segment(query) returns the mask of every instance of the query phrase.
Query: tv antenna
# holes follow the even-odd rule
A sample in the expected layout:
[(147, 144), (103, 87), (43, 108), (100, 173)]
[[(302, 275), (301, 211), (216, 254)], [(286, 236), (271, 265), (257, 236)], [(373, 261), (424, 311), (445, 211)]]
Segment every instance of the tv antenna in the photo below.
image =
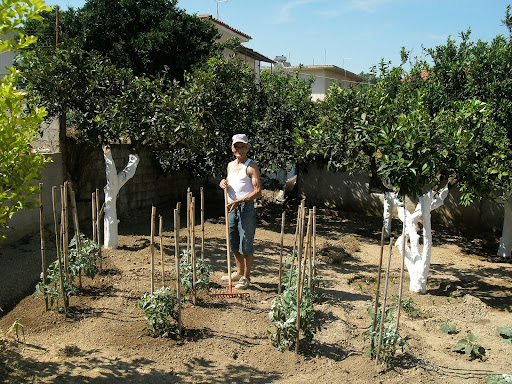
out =
[(219, 3), (224, 3), (230, 0), (216, 0), (217, 11), (217, 15), (216, 18), (219, 19)]

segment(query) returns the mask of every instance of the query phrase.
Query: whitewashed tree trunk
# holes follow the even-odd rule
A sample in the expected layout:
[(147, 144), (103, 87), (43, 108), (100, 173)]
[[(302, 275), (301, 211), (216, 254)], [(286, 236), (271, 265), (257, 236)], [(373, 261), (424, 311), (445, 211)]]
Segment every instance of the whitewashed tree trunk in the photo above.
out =
[(391, 234), (391, 230), (393, 211), (395, 205), (395, 201), (397, 198), (397, 194), (394, 192), (384, 192), (384, 200), (383, 225), (385, 232), (385, 237), (389, 239)]
[(128, 163), (124, 169), (118, 174), (112, 156), (110, 147), (103, 147), (105, 163), (106, 165), (106, 175), (107, 183), (104, 189), (105, 198), (104, 219), (104, 247), (108, 249), (116, 249), (118, 246), (118, 225), (119, 221), (117, 218), (117, 197), (120, 190), (129, 179), (132, 178), (135, 173), (140, 158), (135, 154), (130, 154)]
[[(410, 291), (418, 293), (426, 293), (426, 285), (430, 266), (432, 245), (431, 220), (431, 211), (442, 205), (448, 193), (448, 188), (444, 188), (438, 195), (434, 191), (430, 191), (419, 198), (419, 201), (413, 213), (406, 213), (405, 222), (405, 235), (409, 238), (410, 246), (406, 243), (405, 250), (405, 262), (410, 278)], [(417, 231), (417, 225), (420, 219), (422, 219), (423, 227), (423, 249), (420, 248), (420, 236)], [(402, 253), (403, 234), (397, 239), (396, 246)], [(404, 222), (404, 208), (398, 209), (398, 215), (401, 221)], [(403, 207), (403, 203), (396, 199), (395, 204)]]
[(512, 247), (512, 200), (506, 200), (503, 202), (504, 206), (504, 217), (502, 233), (502, 237), (500, 238), (500, 242), (498, 251), (497, 255), (504, 257), (511, 257)]

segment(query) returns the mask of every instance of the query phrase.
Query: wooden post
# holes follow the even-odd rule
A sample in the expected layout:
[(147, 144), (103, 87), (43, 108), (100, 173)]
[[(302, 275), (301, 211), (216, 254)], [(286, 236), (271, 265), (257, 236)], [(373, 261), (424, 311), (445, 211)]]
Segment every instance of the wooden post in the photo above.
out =
[(290, 285), (292, 280), (294, 267), (294, 264), (296, 256), (295, 257), (297, 247), (297, 243), (299, 238), (301, 222), (302, 222), (301, 217), (301, 212), (303, 200), (299, 206), (298, 209), (297, 217), (296, 228), (293, 247), (292, 254), (291, 262), (290, 262), (289, 283), (289, 287)]
[(151, 235), (150, 240), (151, 262), (151, 294), (153, 294), (155, 285), (154, 278), (155, 271), (154, 264), (155, 260), (154, 247), (154, 239), (155, 223), (155, 219), (156, 209), (153, 205), (152, 207), (151, 218)]
[(56, 244), (57, 258), (59, 266), (60, 283), (62, 298), (63, 298), (64, 310), (67, 314), (67, 302), (65, 298), (66, 296), (64, 280), (63, 264), (61, 252), (62, 249), (61, 246), (62, 243), (60, 234), (61, 232), (62, 225), (59, 225), (58, 217), (57, 213), (56, 192), (56, 186), (52, 186), (52, 199), (53, 209)]
[(181, 311), (181, 286), (180, 271), (179, 240), (179, 210), (177, 207), (174, 211), (174, 226), (175, 248), (175, 257), (176, 279), (176, 289), (178, 305), (178, 332), (180, 338), (182, 334)]
[[(303, 292), (306, 279), (306, 267), (308, 266), (308, 262), (311, 251), (310, 247), (311, 241), (312, 216), (312, 210), (310, 209), (309, 211), (307, 228), (306, 235), (306, 243), (304, 253), (304, 257), (302, 271), (301, 286), (300, 293), (302, 299), (302, 294)], [(311, 276), (310, 275), (309, 280), (311, 280)]]
[(297, 289), (296, 296), (297, 294), (296, 307), (297, 318), (296, 321), (296, 328), (297, 332), (296, 341), (296, 346), (295, 351), (297, 355), (299, 352), (300, 330), (300, 309), (301, 299), (300, 295), (301, 279), (301, 266), (303, 247), (304, 233), (303, 228), (304, 230), (305, 211), (304, 213), (305, 205), (305, 200), (303, 199), (301, 203), (301, 215), (299, 234), (297, 264)]
[(283, 254), (283, 245), (284, 235), (285, 221), (285, 217), (286, 213), (284, 209), (283, 208), (282, 217), (281, 229), (280, 248), (279, 268), (278, 287), (278, 294), (281, 294), (282, 286), (282, 274)]
[(92, 220), (92, 240), (97, 243), (99, 244), (97, 240), (96, 232), (97, 230), (96, 219), (97, 221), (96, 214), (96, 196), (95, 192), (92, 192), (91, 195)]
[(187, 248), (188, 255), (187, 260), (189, 260), (190, 256), (190, 209), (190, 205), (191, 201), (190, 200), (191, 196), (190, 187), (188, 187), (187, 192), (187, 196), (186, 200), (187, 206), (187, 215), (186, 219), (187, 231)]
[(45, 250), (45, 242), (44, 235), (45, 237), (44, 227), (43, 204), (43, 183), (39, 183), (40, 216), (40, 238), (41, 252), (42, 274), (42, 284), (43, 282), (42, 291), (43, 295), (45, 299), (45, 308), (47, 312), (49, 309), (49, 305), (48, 298), (45, 293), (46, 293), (47, 275), (46, 261)]
[[(69, 190), (71, 206), (73, 222), (74, 226), (75, 233), (76, 245), (77, 257), (80, 257), (81, 243), (80, 236), (79, 223), (77, 211), (75, 195), (71, 185), (69, 185)], [(79, 286), (82, 290), (82, 272), (80, 268), (79, 273)]]
[[(375, 302), (373, 319), (372, 324), (372, 332), (374, 332), (376, 328), (377, 315), (379, 304), (380, 288), (380, 284), (382, 265), (384, 245), (385, 235), (385, 228), (383, 225), (381, 235), (381, 242), (379, 259), (377, 279), (376, 297)], [(374, 344), (374, 340), (372, 337), (371, 342), (371, 347), (370, 351), (373, 356)]]
[[(66, 181), (61, 187), (61, 235), (60, 240), (62, 248), (63, 253), (64, 269), (64, 279), (65, 283), (70, 283), (69, 271), (68, 258), (69, 257), (68, 250), (68, 233), (67, 210), (67, 196)], [(66, 293), (64, 296), (65, 307), (67, 308), (69, 305), (69, 299)]]
[(161, 259), (162, 279), (162, 287), (166, 286), (165, 285), (165, 272), (164, 257), (163, 236), (163, 232), (162, 234), (163, 228), (163, 219), (161, 215), (159, 215), (159, 230), (160, 250)]
[(95, 203), (96, 207), (96, 215), (97, 239), (98, 247), (99, 251), (98, 251), (100, 262), (100, 269), (99, 267), (100, 272), (102, 271), (103, 267), (102, 247), (101, 243), (102, 239), (101, 234), (101, 225), (100, 204), (100, 196), (99, 189), (96, 189), (96, 199)]
[(379, 335), (377, 348), (376, 359), (376, 363), (378, 366), (381, 346), (382, 344), (382, 338), (384, 322), (385, 318), (386, 306), (388, 287), (390, 266), (392, 251), (393, 238), (391, 237), (390, 241), (388, 261), (387, 264), (385, 280), (385, 285), (382, 306), (381, 311), (381, 315), (379, 329)]
[(178, 248), (178, 256), (177, 254), (178, 261), (178, 265), (177, 263), (178, 268), (176, 271), (177, 275), (179, 273), (180, 253), (180, 231), (179, 233), (181, 222), (180, 212), (181, 208), (181, 202), (177, 202), (176, 207), (177, 214), (177, 218), (178, 222), (177, 221), (178, 229), (177, 238), (176, 240)]
[(196, 305), (197, 296), (196, 287), (197, 276), (195, 244), (195, 197), (192, 197), (191, 200), (190, 210), (191, 218), (190, 216), (191, 232), (191, 254), (192, 270), (192, 274), (193, 282), (192, 280), (193, 294), (193, 304)]
[(314, 206), (312, 214), (312, 237), (311, 254), (309, 260), (310, 264), (309, 269), (310, 274), (309, 287), (312, 292), (314, 292), (315, 287), (312, 280), (316, 277), (316, 206)]
[(204, 192), (203, 187), (200, 188), (201, 208), (201, 260), (204, 260), (205, 244), (205, 239), (204, 234), (205, 236), (204, 230), (205, 232), (204, 221)]
[(403, 223), (402, 242), (402, 257), (401, 262), (400, 279), (398, 299), (397, 317), (396, 322), (396, 332), (398, 332), (399, 326), (399, 322), (401, 310), (401, 306), (403, 287), (404, 274), (405, 262), (406, 238), (406, 211), (407, 213), (405, 198), (404, 196), (404, 219)]

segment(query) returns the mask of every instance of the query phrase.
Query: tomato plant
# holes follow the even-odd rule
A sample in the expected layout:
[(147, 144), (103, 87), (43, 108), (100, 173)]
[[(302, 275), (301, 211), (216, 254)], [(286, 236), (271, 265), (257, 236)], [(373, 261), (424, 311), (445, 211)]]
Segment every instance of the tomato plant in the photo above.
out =
[[(189, 253), (187, 251), (183, 251), (181, 255), (180, 267), (180, 271), (181, 285), (184, 289), (186, 293), (192, 292), (194, 288), (193, 283), (193, 266), (191, 261), (189, 261), (190, 257)], [(211, 268), (210, 264), (206, 261), (201, 259), (196, 259), (196, 281), (195, 288), (197, 293), (201, 291), (209, 293), (209, 281), (211, 272)]]
[(137, 306), (143, 310), (145, 315), (146, 325), (144, 329), (150, 335), (154, 337), (169, 337), (178, 335), (178, 301), (176, 291), (168, 287), (165, 286), (153, 292), (154, 294), (146, 293), (137, 301)]

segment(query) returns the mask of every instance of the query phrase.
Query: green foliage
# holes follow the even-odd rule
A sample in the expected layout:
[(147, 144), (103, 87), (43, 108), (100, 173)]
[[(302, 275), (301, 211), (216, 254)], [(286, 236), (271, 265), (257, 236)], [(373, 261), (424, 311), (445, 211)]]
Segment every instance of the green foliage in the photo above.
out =
[[(190, 255), (187, 251), (183, 251), (180, 258), (180, 277), (181, 285), (187, 294), (194, 290), (193, 281), (193, 266), (191, 261), (189, 261)], [(210, 264), (204, 260), (196, 258), (196, 283), (195, 288), (196, 292), (204, 292), (209, 293), (210, 288), (209, 283), (211, 268)]]
[(476, 343), (476, 338), (474, 334), (470, 331), (468, 331), (467, 338), (459, 340), (455, 347), (454, 346), (453, 351), (464, 354), (468, 356), (470, 360), (478, 359), (483, 360), (486, 354), (485, 348), (480, 345)]
[(488, 378), (487, 384), (505, 384), (512, 383), (512, 375), (503, 374), (501, 375), (490, 375)]
[(447, 319), (444, 323), (439, 326), (439, 330), (440, 328), (442, 332), (446, 334), (454, 334), (458, 333), (457, 329), (455, 324), (451, 324), (451, 319)]
[[(411, 296), (409, 299), (404, 299), (401, 301), (401, 305), (404, 310), (407, 314), (409, 318), (416, 318), (421, 317), (424, 313), (421, 309), (417, 308), (414, 300)], [(397, 302), (398, 301), (398, 297), (396, 297)]]
[(512, 328), (510, 327), (498, 327), (497, 330), (499, 334), (503, 339), (506, 343), (508, 343), (512, 345)]
[[(32, 152), (30, 144), (35, 139), (46, 112), (43, 108), (27, 108), (25, 95), (17, 89), (19, 74), (15, 69), (8, 69), (7, 75), (2, 78), (0, 84), (0, 142), (0, 241), (5, 239), (5, 234), (1, 230), (8, 228), (8, 219), (21, 209), (37, 207), (36, 195), (38, 187), (32, 182), (40, 178), (40, 169), (50, 160), (41, 155)], [(7, 0), (0, 3), (0, 34), (11, 35), (5, 40), (0, 41), (0, 53), (22, 49), (35, 42), (35, 38), (22, 33), (21, 27), (27, 20), (39, 18), (39, 13), (47, 8), (43, 1), (21, 1)]]
[[(16, 318), (16, 319), (8, 330), (6, 334), (9, 335), (13, 335), (13, 336), (18, 342), (23, 341), (23, 343), (25, 343), (25, 339), (24, 326), (19, 318)], [(21, 333), (21, 337), (20, 339), (20, 335)]]
[(137, 301), (137, 306), (143, 310), (145, 315), (146, 325), (145, 330), (153, 337), (174, 337), (178, 335), (178, 301), (176, 291), (168, 287), (163, 287), (153, 292), (154, 294), (146, 293)]
[[(64, 282), (64, 290), (67, 297), (79, 294), (79, 290), (74, 281), (81, 271), (92, 280), (99, 271), (97, 265), (99, 258), (99, 248), (98, 244), (87, 238), (82, 234), (80, 234), (80, 253), (76, 248), (76, 239), (74, 236), (69, 245), (69, 252), (68, 273), (70, 280)], [(41, 272), (41, 280), (36, 286), (36, 290), (35, 295), (40, 294), (45, 298), (48, 298), (50, 307), (57, 303), (62, 297), (60, 267), (59, 260), (56, 260), (48, 266), (46, 273), (46, 285), (43, 284), (42, 279), (43, 276)], [(62, 265), (62, 273), (65, 275), (64, 265)], [(61, 258), (65, 257), (61, 252)]]
[[(388, 308), (384, 314), (383, 330), (379, 357), (381, 364), (388, 367), (392, 365), (394, 357), (399, 346), (403, 351), (405, 346), (408, 345), (408, 338), (403, 338), (397, 331), (395, 327), (396, 323), (394, 316), (395, 308)], [(379, 343), (379, 329), (382, 313), (382, 311), (378, 310), (376, 318), (376, 326), (374, 330), (371, 324), (367, 331), (363, 333), (364, 340), (372, 341), (367, 352), (368, 356), (376, 356)], [(374, 314), (374, 310), (372, 306), (368, 310), (369, 317), (373, 320)], [(373, 344), (373, 350), (371, 347)]]
[[(283, 291), (281, 295), (273, 299), (271, 309), (269, 313), (270, 324), (267, 331), (270, 337), (273, 346), (282, 352), (288, 350), (294, 350), (296, 345), (297, 335), (297, 287), (293, 285)], [(315, 315), (314, 306), (315, 295), (305, 286), (301, 300), (300, 307), (300, 328), (304, 335), (303, 343), (305, 347), (312, 342), (314, 335), (319, 328), (320, 330), (319, 322)]]

